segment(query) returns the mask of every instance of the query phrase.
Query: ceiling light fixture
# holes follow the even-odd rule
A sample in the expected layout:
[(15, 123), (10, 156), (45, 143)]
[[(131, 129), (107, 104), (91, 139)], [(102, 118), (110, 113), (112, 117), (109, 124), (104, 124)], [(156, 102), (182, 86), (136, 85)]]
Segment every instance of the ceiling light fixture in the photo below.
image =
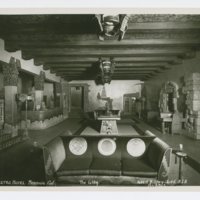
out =
[(111, 37), (118, 36), (118, 39), (119, 41), (123, 39), (124, 36), (127, 29), (128, 25), (129, 16), (127, 15), (120, 15), (122, 14), (116, 15), (108, 15), (98, 14), (100, 15), (95, 15), (96, 19), (97, 18), (100, 29), (100, 33), (98, 34), (99, 38), (99, 39), (103, 41), (106, 37)]
[(115, 63), (113, 59), (111, 57), (110, 60), (102, 60), (102, 58), (100, 58), (99, 61), (99, 66), (100, 72), (97, 76), (97, 80), (95, 81), (99, 84), (103, 84), (104, 85), (106, 83), (110, 83), (112, 78), (113, 72), (114, 74)]

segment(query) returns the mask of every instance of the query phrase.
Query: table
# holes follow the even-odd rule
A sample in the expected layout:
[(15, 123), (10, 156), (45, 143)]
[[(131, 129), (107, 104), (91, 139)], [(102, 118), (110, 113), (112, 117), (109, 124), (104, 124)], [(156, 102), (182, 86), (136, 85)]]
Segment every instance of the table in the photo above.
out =
[(180, 181), (182, 178), (182, 165), (183, 159), (187, 157), (187, 154), (181, 151), (177, 151), (176, 153), (175, 151), (175, 155), (179, 158), (179, 176), (178, 177)]
[[(166, 128), (168, 128), (168, 132), (170, 132), (169, 128), (170, 129), (171, 129), (172, 119), (172, 113), (160, 113), (160, 117), (162, 122), (162, 133), (165, 134), (166, 132)], [(165, 126), (168, 125), (168, 127)]]
[[(165, 134), (166, 132), (166, 127), (168, 129), (167, 132), (170, 132), (172, 120), (172, 118), (162, 118), (162, 133)], [(168, 127), (165, 126), (168, 125)]]
[(120, 120), (120, 116), (118, 115), (109, 115), (111, 116), (105, 115), (101, 115), (97, 117), (97, 120), (102, 120), (100, 134), (118, 134), (118, 130), (116, 121), (119, 120)]

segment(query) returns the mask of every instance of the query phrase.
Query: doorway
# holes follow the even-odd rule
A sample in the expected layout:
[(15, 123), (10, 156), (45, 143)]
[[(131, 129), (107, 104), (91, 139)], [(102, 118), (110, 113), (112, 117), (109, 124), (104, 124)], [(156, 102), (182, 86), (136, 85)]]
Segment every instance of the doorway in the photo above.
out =
[(135, 113), (136, 111), (136, 100), (139, 96), (139, 93), (130, 93), (128, 94), (124, 94), (123, 101), (123, 114), (126, 115), (131, 115)]
[(71, 86), (70, 90), (71, 96), (71, 111), (75, 111), (75, 110), (79, 111), (83, 111), (84, 107), (84, 87), (80, 86)]
[(89, 103), (88, 97), (89, 89), (88, 90), (89, 85), (85, 83), (71, 83), (69, 87), (69, 117), (72, 118), (84, 118), (84, 113), (88, 111)]

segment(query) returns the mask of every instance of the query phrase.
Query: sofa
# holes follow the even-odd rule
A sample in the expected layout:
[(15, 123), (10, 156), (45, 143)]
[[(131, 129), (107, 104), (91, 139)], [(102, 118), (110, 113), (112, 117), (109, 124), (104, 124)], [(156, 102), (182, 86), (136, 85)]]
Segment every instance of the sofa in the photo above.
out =
[(148, 133), (144, 135), (134, 136), (106, 135), (82, 136), (63, 136), (57, 137), (43, 147), (44, 164), (46, 179), (46, 183), (53, 182), (58, 186), (75, 185), (139, 185), (143, 184), (146, 185), (155, 181), (166, 181), (168, 178), (170, 163), (171, 148), (164, 142), (152, 134)]

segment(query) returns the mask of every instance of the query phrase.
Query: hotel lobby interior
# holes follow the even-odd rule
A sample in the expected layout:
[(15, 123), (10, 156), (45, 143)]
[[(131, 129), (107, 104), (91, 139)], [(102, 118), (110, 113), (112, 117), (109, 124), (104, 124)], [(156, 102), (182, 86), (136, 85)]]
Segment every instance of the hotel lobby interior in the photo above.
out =
[(0, 15), (0, 167), (0, 186), (200, 186), (200, 50), (200, 15), (160, 14), (120, 14), (116, 15), (94, 14), (42, 14), (38, 15)]

